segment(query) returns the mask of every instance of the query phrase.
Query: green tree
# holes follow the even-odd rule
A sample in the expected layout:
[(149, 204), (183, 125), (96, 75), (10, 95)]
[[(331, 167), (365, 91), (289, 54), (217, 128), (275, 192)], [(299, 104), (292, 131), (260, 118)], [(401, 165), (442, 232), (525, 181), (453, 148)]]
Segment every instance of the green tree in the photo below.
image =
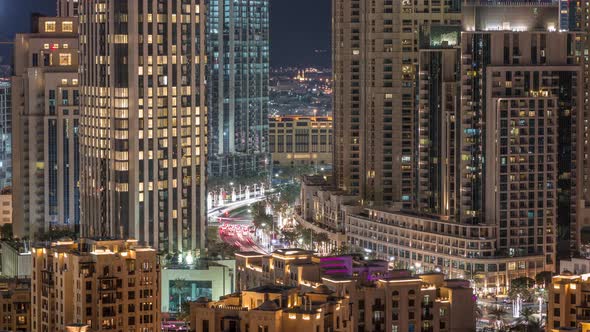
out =
[[(328, 234), (323, 232), (319, 232), (321, 233), (315, 233), (314, 240), (313, 238), (314, 244), (317, 244), (317, 246), (325, 245), (323, 244), (329, 243), (330, 240)], [(313, 249), (313, 246), (312, 247)]]
[(548, 271), (544, 271), (539, 273), (535, 276), (535, 281), (537, 285), (548, 286), (552, 281), (552, 276), (553, 276), (552, 272)]
[(330, 255), (334, 255), (335, 256), (340, 255), (344, 255), (349, 254), (350, 250), (350, 247), (347, 245), (341, 245), (337, 247), (332, 249), (330, 253)]
[(298, 240), (301, 235), (301, 232), (297, 230), (299, 229), (294, 228), (292, 229), (283, 229), (281, 233), (284, 239), (290, 243), (290, 245), (292, 245)]
[(533, 279), (525, 277), (521, 277), (512, 280), (510, 284), (510, 288), (508, 292), (508, 296), (513, 300), (517, 299), (519, 295), (525, 301), (531, 301), (533, 297), (534, 293), (533, 286), (535, 285), (535, 281)]
[(504, 328), (505, 323), (504, 319), (508, 314), (508, 313), (504, 307), (500, 306), (493, 306), (487, 308), (487, 313), (490, 319), (490, 320), (497, 329), (501, 329)]
[(238, 248), (229, 244), (221, 241), (217, 241), (210, 244), (208, 248), (208, 257), (211, 258), (232, 259), (238, 250)]
[(186, 301), (181, 304), (181, 306), (179, 312), (177, 316), (178, 319), (185, 322), (189, 322), (190, 320), (190, 302)]
[(41, 233), (37, 235), (37, 239), (40, 241), (54, 241), (59, 240), (64, 238), (77, 239), (78, 237), (78, 233), (68, 228), (54, 228), (47, 231)]
[(534, 318), (534, 315), (536, 311), (532, 308), (530, 307), (524, 307), (520, 312), (520, 316), (516, 319), (517, 327), (520, 331), (524, 331), (528, 332), (528, 330), (529, 326)]
[(2, 239), (13, 239), (13, 230), (11, 222), (6, 224), (2, 225), (0, 229), (0, 234)]
[(527, 332), (544, 332), (545, 330), (545, 323), (543, 318), (541, 317), (533, 317), (529, 322), (527, 328)]
[(256, 229), (263, 229), (265, 230), (272, 229), (273, 218), (272, 215), (267, 214), (266, 209), (266, 202), (262, 201), (253, 204), (251, 209), (252, 221), (253, 224)]
[(177, 311), (180, 312), (182, 307), (182, 295), (185, 290), (190, 286), (189, 282), (187, 280), (180, 278), (176, 278), (178, 279), (173, 280), (171, 286), (172, 289), (175, 290), (178, 295), (178, 307)]

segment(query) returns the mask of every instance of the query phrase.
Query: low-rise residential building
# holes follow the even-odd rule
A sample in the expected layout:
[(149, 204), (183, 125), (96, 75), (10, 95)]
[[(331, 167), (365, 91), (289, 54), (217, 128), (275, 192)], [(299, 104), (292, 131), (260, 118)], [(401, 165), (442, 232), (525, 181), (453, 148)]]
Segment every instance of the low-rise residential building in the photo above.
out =
[(319, 257), (298, 249), (291, 249), (264, 255), (248, 252), (236, 254), (237, 289), (244, 291), (258, 285), (273, 285), (287, 287), (297, 287), (303, 292), (326, 288), (348, 301), (349, 321), (353, 324), (352, 331), (386, 331), (390, 332), (413, 331), (431, 331), (466, 332), (475, 330), (475, 324), (473, 291), (468, 281), (457, 279), (445, 280), (442, 273), (415, 274), (412, 270), (392, 270), (389, 262), (382, 260), (370, 260), (358, 255), (347, 255)]
[(327, 235), (330, 240), (326, 248), (317, 248), (318, 251), (329, 252), (335, 249), (346, 245), (346, 240), (344, 222), (346, 213), (353, 213), (359, 210), (359, 197), (354, 195), (349, 195), (342, 191), (333, 189), (327, 180), (322, 176), (316, 175), (310, 176), (303, 176), (301, 181), (300, 204), (295, 210), (295, 219), (299, 225), (307, 229), (310, 229), (317, 233), (323, 233)]
[(78, 241), (61, 241), (42, 246), (35, 246), (32, 250), (32, 331), (64, 331), (69, 324), (86, 324), (94, 332), (115, 330), (155, 332), (160, 330), (160, 265), (157, 253), (153, 248), (140, 246), (136, 240), (102, 240), (82, 239)]
[(290, 286), (310, 290), (322, 284), (322, 278), (338, 276), (362, 281), (371, 282), (383, 277), (390, 275), (390, 264), (383, 260), (371, 260), (359, 254), (351, 254), (328, 256), (319, 256), (312, 252), (300, 249), (279, 249), (268, 255), (255, 252), (242, 252), (236, 253), (236, 291), (249, 289), (261, 285), (270, 284)]
[(414, 269), (418, 272), (440, 271), (450, 278), (468, 279), (474, 280), (478, 292), (487, 293), (502, 293), (507, 291), (510, 281), (519, 277), (535, 278), (537, 274), (546, 271), (545, 257), (541, 255), (500, 255), (498, 249), (497, 226), (492, 224), (469, 225), (455, 223), (442, 216), (417, 214), (393, 208), (386, 209), (366, 208), (357, 213), (346, 214), (345, 221), (347, 244), (357, 247), (378, 258), (394, 262), (398, 267)]
[(29, 244), (27, 241), (13, 241), (7, 240), (5, 241), (0, 241), (0, 275), (3, 277), (31, 278), (31, 252)]
[(333, 292), (323, 287), (307, 292), (301, 292), (295, 287), (265, 285), (227, 296), (218, 301), (211, 302), (204, 298), (192, 303), (190, 311), (191, 321), (191, 328), (196, 331), (218, 332), (233, 331), (288, 332), (295, 331), (301, 331), (318, 332), (322, 331), (349, 332), (354, 331), (350, 316), (348, 299), (334, 295)]
[(332, 130), (332, 118), (328, 116), (302, 116), (295, 115), (291, 116), (279, 116), (269, 118), (269, 146), (274, 166), (286, 167), (301, 166), (314, 166), (319, 169), (323, 167), (331, 167), (333, 155)]
[(414, 275), (409, 270), (395, 270), (379, 278), (375, 278), (369, 283), (353, 277), (340, 276), (322, 277), (322, 283), (339, 294), (345, 294), (350, 301), (353, 320), (357, 325), (354, 331), (376, 331), (399, 332), (405, 331), (454, 332), (470, 332), (475, 331), (475, 302), (473, 296), (473, 291), (467, 280), (445, 280), (443, 273), (437, 273)]
[(590, 323), (588, 323), (590, 316), (590, 308), (587, 303), (590, 303), (590, 274), (573, 274), (567, 271), (553, 277), (552, 283), (549, 287), (547, 318), (547, 331), (554, 332), (566, 331), (567, 329), (586, 332), (590, 330)]
[(0, 280), (0, 330), (16, 332), (25, 331), (31, 331), (31, 280), (27, 278), (5, 278)]
[[(290, 286), (299, 286), (302, 281), (320, 281), (319, 266), (313, 252), (301, 249), (279, 249), (268, 255), (255, 252), (244, 252), (236, 253), (236, 290), (241, 291), (256, 287), (260, 285), (271, 284)], [(297, 275), (296, 271), (302, 273)], [(301, 278), (297, 277), (302, 274)]]

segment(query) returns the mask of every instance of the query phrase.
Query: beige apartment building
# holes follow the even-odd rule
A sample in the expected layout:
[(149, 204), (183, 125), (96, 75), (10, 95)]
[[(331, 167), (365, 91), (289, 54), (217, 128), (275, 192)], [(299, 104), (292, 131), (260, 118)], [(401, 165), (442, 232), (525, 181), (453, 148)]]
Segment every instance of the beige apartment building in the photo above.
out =
[(590, 317), (590, 308), (586, 305), (590, 300), (590, 283), (588, 274), (575, 275), (568, 271), (566, 271), (552, 278), (552, 283), (549, 287), (547, 321), (547, 331), (551, 332), (572, 331), (572, 330), (586, 332), (590, 331), (590, 325), (587, 318)]
[(360, 248), (379, 259), (390, 261), (396, 266), (415, 270), (419, 272), (442, 271), (447, 277), (474, 280), (476, 291), (486, 293), (502, 293), (506, 291), (512, 279), (524, 276), (534, 278), (539, 273), (547, 270), (544, 254), (517, 256), (497, 256), (497, 246), (496, 225), (477, 225), (459, 224), (439, 216), (429, 216), (392, 209), (387, 210), (370, 208), (358, 213), (345, 216), (347, 243), (354, 248)]
[(87, 324), (92, 331), (109, 331), (113, 330), (128, 331), (156, 332), (161, 330), (160, 301), (160, 265), (156, 250), (151, 248), (139, 246), (136, 240), (97, 240), (84, 239), (77, 241), (62, 241), (32, 248), (32, 320), (31, 331), (64, 331), (69, 324)]
[(34, 32), (27, 34), (17, 34), (15, 41), (14, 55), (14, 75), (12, 79), (13, 153), (12, 157), (13, 173), (12, 194), (14, 233), (19, 238), (27, 237), (33, 239), (40, 233), (55, 227), (77, 229), (80, 219), (79, 202), (79, 153), (80, 99), (78, 75), (78, 19), (74, 17), (34, 17)]
[[(298, 249), (274, 251), (271, 255), (263, 255), (251, 252), (236, 253), (236, 290), (246, 291), (259, 285), (273, 285), (285, 287), (297, 287), (304, 293), (326, 288), (348, 301), (349, 320), (352, 325), (352, 331), (386, 331), (391, 332), (412, 331), (465, 331), (474, 331), (475, 325), (473, 290), (467, 280), (452, 279), (446, 280), (443, 273), (415, 274), (416, 270), (391, 270), (389, 262), (382, 260), (369, 260), (349, 255), (320, 257)], [(238, 305), (245, 306), (248, 302), (243, 301)]]
[(84, 215), (81, 231), (82, 236), (111, 236), (119, 238), (134, 238), (161, 251), (187, 253), (204, 247), (206, 203), (205, 181), (206, 177), (207, 131), (205, 29), (205, 3), (201, 0), (141, 1), (97, 0), (80, 0), (78, 8), (80, 20), (80, 48), (81, 124), (80, 128), (81, 172), (81, 209)]
[(12, 224), (12, 216), (13, 212), (12, 205), (12, 191), (11, 187), (7, 187), (0, 190), (0, 225)]
[(301, 331), (319, 332), (321, 331), (350, 332), (354, 330), (349, 313), (349, 299), (337, 296), (325, 287), (321, 287), (313, 291), (300, 293), (296, 287), (266, 285), (242, 291), (241, 293), (229, 295), (218, 301), (212, 302), (204, 298), (190, 304), (191, 328), (196, 331), (211, 332), (239, 331), (282, 332)]
[(346, 214), (359, 209), (358, 205), (360, 201), (358, 196), (351, 195), (341, 190), (334, 189), (325, 177), (317, 175), (313, 176), (303, 176), (301, 180), (301, 186), (299, 206), (296, 206), (294, 217), (298, 224), (307, 229), (311, 229), (317, 233), (327, 234), (330, 240), (326, 249), (328, 252), (342, 246), (346, 245), (346, 239), (344, 223), (344, 217)]
[[(314, 260), (314, 252), (300, 249), (278, 249), (269, 255), (252, 252), (240, 252), (235, 254), (236, 262), (236, 276), (235, 274), (236, 291), (241, 291), (268, 284), (290, 286), (294, 287), (299, 286), (303, 280), (320, 280), (319, 260)], [(293, 273), (302, 266), (301, 277), (295, 277), (300, 274)], [(317, 264), (312, 264), (313, 260)]]
[(473, 299), (473, 292), (467, 280), (444, 279), (444, 275), (440, 273), (413, 275), (408, 271), (399, 270), (381, 278), (377, 278), (368, 285), (360, 286), (355, 278), (323, 277), (323, 284), (337, 293), (343, 293), (347, 295), (351, 304), (351, 314), (357, 324), (352, 331), (374, 331), (397, 332), (407, 331), (458, 332), (470, 332), (475, 331), (475, 303)]
[(417, 107), (415, 83), (418, 79), (419, 47), (420, 32), (436, 25), (461, 25), (460, 0), (442, 1), (405, 1), (381, 0), (375, 1), (347, 0), (336, 0), (333, 6), (333, 59), (334, 101), (334, 173), (336, 186), (340, 189), (359, 196), (364, 200), (379, 205), (392, 202), (401, 202), (405, 208), (422, 208), (416, 200), (416, 188), (418, 161), (414, 158), (416, 154)]
[(313, 166), (318, 170), (331, 166), (333, 157), (332, 153), (333, 149), (332, 117), (300, 116), (278, 116), (269, 118), (269, 144), (273, 165), (282, 167), (305, 166)]
[(6, 279), (0, 279), (0, 330), (4, 331), (23, 332), (31, 331), (31, 280), (27, 278), (10, 278)]

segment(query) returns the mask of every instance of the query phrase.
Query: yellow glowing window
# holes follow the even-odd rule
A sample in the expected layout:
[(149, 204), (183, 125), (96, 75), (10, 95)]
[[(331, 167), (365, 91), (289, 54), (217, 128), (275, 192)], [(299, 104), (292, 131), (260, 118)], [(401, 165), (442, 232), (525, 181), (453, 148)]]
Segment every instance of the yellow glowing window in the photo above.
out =
[(69, 66), (72, 64), (71, 61), (71, 54), (67, 53), (60, 53), (59, 56), (59, 62), (60, 66)]
[(73, 32), (73, 22), (71, 21), (65, 21), (63, 22), (62, 23), (62, 31), (65, 32)]
[(44, 43), (44, 49), (49, 49), (50, 47), (50, 45), (46, 43), (45, 45)]
[(62, 79), (61, 82), (62, 85), (67, 85), (68, 81), (67, 79)]
[(40, 170), (44, 169), (44, 163), (42, 162), (38, 162), (36, 163), (36, 167), (39, 171)]
[(127, 44), (128, 40), (128, 35), (122, 34), (118, 34), (114, 36), (114, 43), (117, 44)]
[(54, 21), (46, 21), (45, 24), (45, 32), (55, 32), (56, 30), (56, 22)]

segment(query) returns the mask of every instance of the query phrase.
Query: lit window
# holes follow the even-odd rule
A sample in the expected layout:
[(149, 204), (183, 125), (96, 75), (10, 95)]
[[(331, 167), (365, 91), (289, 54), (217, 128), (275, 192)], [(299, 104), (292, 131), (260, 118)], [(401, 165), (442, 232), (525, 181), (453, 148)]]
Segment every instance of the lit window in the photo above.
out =
[(50, 45), (46, 43), (45, 45), (44, 43), (44, 49), (49, 49), (50, 47)]
[(56, 30), (56, 22), (54, 21), (46, 21), (45, 24), (45, 32), (55, 32)]
[(71, 54), (65, 53), (60, 53), (59, 56), (59, 60), (60, 66), (70, 66), (71, 64)]
[(62, 23), (62, 31), (65, 32), (73, 32), (73, 22), (71, 21), (65, 21), (63, 22)]

